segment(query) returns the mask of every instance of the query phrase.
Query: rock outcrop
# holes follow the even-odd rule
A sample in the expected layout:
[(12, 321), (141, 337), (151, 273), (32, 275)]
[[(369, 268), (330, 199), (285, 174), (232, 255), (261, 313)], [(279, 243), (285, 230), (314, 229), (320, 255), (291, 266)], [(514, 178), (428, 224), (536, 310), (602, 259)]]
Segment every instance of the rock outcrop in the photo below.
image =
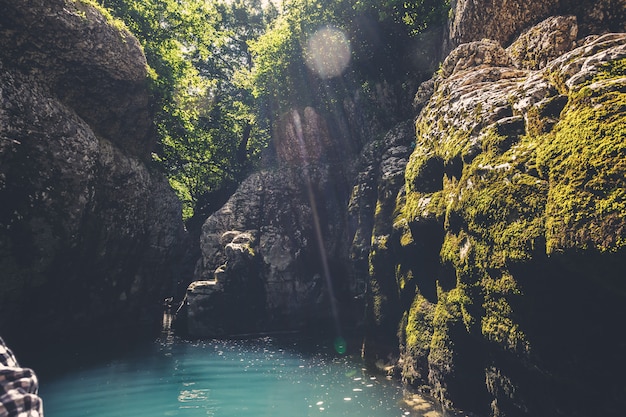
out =
[[(381, 257), (386, 249), (382, 232), (392, 233), (392, 226), (385, 221), (391, 217), (395, 206), (395, 196), (404, 185), (404, 169), (414, 141), (414, 131), (410, 122), (401, 123), (384, 137), (370, 142), (359, 155), (338, 144), (323, 120), (313, 108), (306, 108), (299, 112), (292, 112), (281, 124), (279, 137), (275, 139), (278, 166), (255, 173), (246, 179), (224, 207), (207, 219), (203, 226), (201, 238), (202, 257), (197, 266), (195, 279), (187, 290), (188, 328), (191, 335), (208, 337), (227, 334), (318, 327), (335, 330), (335, 326), (362, 326), (375, 307), (365, 305), (368, 288), (368, 263), (374, 245)], [(370, 341), (390, 340), (377, 334), (384, 325), (371, 326)], [(392, 334), (396, 335), (395, 324), (386, 321)], [(371, 240), (373, 229), (379, 236), (375, 243)]]
[(556, 12), (559, 6), (560, 0), (505, 0), (501, 1), (491, 0), (456, 0), (451, 7), (451, 17), (449, 21), (449, 50), (462, 44), (483, 39), (490, 39), (503, 44), (507, 44), (524, 29), (529, 27)]
[(395, 262), (393, 258), (396, 249), (392, 243), (393, 225), (389, 220), (394, 217), (397, 203), (396, 198), (402, 198), (404, 186), (404, 171), (415, 142), (414, 128), (411, 122), (405, 122), (398, 125), (380, 140), (373, 141), (364, 147), (357, 164), (357, 173), (348, 206), (348, 214), (352, 227), (349, 231), (351, 269), (355, 278), (355, 295), (363, 304), (363, 314), (360, 325), (364, 327), (365, 346), (368, 359), (379, 359), (388, 355), (397, 353), (397, 322), (402, 309), (396, 282), (380, 278), (394, 276), (395, 272)]
[[(421, 88), (415, 102), (421, 110), (416, 122), (416, 144), (406, 168), (406, 195), (400, 194), (393, 218), (394, 233), (382, 235), (393, 252), (385, 263), (370, 263), (371, 281), (384, 281), (391, 290), (382, 295), (399, 297), (404, 309), (399, 315), (392, 304), (379, 314), (395, 314), (400, 324), (400, 372), (405, 380), (416, 387), (425, 386), (445, 405), (490, 416), (619, 415), (625, 407), (624, 384), (618, 382), (626, 364), (622, 355), (626, 340), (619, 329), (626, 314), (626, 287), (623, 278), (626, 231), (626, 129), (626, 33), (610, 33), (580, 38), (575, 17), (553, 17), (526, 31), (506, 49), (497, 41), (483, 40), (462, 44), (447, 56), (435, 78)], [(372, 292), (372, 304), (382, 297)]]
[(608, 32), (621, 32), (626, 31), (626, 6), (622, 0), (457, 0), (452, 2), (448, 33), (445, 50), (449, 52), (460, 44), (487, 39), (494, 40), (504, 46), (509, 44), (526, 29), (551, 16), (558, 15), (573, 15), (577, 17), (580, 27), (580, 31), (583, 36)]
[(289, 114), (281, 125), (282, 135), (276, 142), (278, 166), (251, 175), (223, 207), (207, 219), (202, 228), (201, 243), (202, 256), (196, 269), (195, 281), (187, 291), (189, 333), (195, 336), (211, 336), (272, 330), (297, 329), (323, 321), (335, 320), (340, 299), (343, 306), (349, 305), (346, 277), (339, 265), (345, 265), (345, 260), (340, 260), (345, 222), (343, 211), (347, 194), (344, 189), (342, 167), (333, 161), (339, 154), (333, 150), (333, 141), (323, 121), (311, 107)]
[(0, 267), (2, 274), (0, 297), (0, 329), (5, 333), (31, 327), (46, 331), (66, 330), (74, 326), (129, 324), (157, 315), (164, 290), (171, 291), (172, 269), (184, 235), (180, 212), (180, 204), (163, 176), (149, 166), (150, 151), (155, 139), (145, 57), (137, 40), (91, 5), (78, 1), (52, 0), (1, 1), (0, 30), (0, 166)]

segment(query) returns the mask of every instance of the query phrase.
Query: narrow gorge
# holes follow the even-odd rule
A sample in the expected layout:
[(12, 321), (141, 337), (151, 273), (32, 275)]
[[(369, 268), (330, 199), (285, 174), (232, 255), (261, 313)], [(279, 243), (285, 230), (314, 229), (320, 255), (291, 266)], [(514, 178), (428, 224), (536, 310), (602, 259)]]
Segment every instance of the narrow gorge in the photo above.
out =
[(403, 382), (410, 390), (433, 398), (444, 408), (478, 416), (620, 416), (626, 408), (626, 337), (622, 329), (626, 313), (626, 4), (619, 0), (578, 1), (452, 0), (447, 24), (415, 39), (406, 52), (421, 50), (426, 57), (405, 56), (420, 77), (381, 80), (367, 91), (349, 91), (330, 111), (310, 105), (295, 107), (273, 122), (271, 139), (258, 168), (240, 182), (230, 197), (195, 228), (183, 224), (180, 201), (151, 155), (157, 144), (154, 97), (144, 50), (135, 37), (90, 2), (67, 0), (0, 0), (0, 335), (22, 347), (56, 335), (159, 329), (164, 300), (172, 296), (178, 335), (195, 340), (289, 331), (327, 332), (343, 339), (350, 354), (362, 355), (371, 366)]

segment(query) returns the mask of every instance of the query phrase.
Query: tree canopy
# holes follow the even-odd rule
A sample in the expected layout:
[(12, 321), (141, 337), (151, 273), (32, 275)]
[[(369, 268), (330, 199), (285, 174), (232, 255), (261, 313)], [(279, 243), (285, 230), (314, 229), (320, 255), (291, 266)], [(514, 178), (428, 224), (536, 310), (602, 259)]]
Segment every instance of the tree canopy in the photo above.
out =
[[(159, 142), (153, 158), (165, 171), (172, 185), (183, 202), (185, 218), (189, 218), (221, 190), (234, 188), (255, 165), (271, 134), (272, 125), (282, 113), (295, 106), (313, 105), (330, 111), (343, 96), (374, 81), (405, 76), (400, 49), (407, 40), (446, 19), (450, 0), (283, 0), (279, 3), (268, 0), (96, 0), (123, 21), (141, 42), (149, 64), (153, 89), (158, 101), (156, 120)], [(320, 42), (335, 53), (316, 55), (316, 46)], [(349, 68), (339, 68), (349, 62)]]
[(156, 118), (159, 144), (153, 155), (155, 160), (165, 171), (183, 203), (183, 216), (188, 219), (206, 195), (231, 185), (241, 180), (267, 141), (267, 133), (256, 120), (251, 91), (238, 83), (235, 74), (241, 69), (253, 66), (247, 43), (263, 32), (267, 24), (266, 9), (269, 17), (277, 12), (262, 7), (259, 0), (242, 0), (209, 2), (201, 0), (98, 0), (101, 5), (111, 10), (139, 39), (143, 47), (151, 70), (152, 84), (158, 103)]

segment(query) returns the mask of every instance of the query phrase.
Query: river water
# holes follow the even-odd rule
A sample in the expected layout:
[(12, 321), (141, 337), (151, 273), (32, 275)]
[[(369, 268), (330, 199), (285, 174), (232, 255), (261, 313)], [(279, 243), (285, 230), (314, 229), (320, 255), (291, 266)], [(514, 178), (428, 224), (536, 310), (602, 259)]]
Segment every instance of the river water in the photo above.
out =
[(403, 390), (398, 383), (365, 368), (360, 360), (352, 356), (340, 354), (326, 344), (308, 340), (281, 339), (268, 337), (243, 340), (184, 341), (170, 337), (140, 344), (123, 352), (107, 353), (106, 349), (88, 360), (66, 361), (64, 365), (40, 377), (42, 398), (46, 417), (153, 417), (160, 416), (263, 417), (344, 416), (379, 417), (422, 416), (426, 414), (411, 410), (402, 402)]

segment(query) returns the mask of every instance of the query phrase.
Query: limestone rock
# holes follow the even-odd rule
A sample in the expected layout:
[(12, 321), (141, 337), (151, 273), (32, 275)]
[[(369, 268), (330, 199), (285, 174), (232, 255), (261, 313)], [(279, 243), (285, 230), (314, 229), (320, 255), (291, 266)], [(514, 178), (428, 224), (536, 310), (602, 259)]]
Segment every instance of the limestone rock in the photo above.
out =
[(598, 34), (622, 32), (626, 32), (626, 3), (620, 0), (562, 0), (562, 9), (569, 9), (574, 10), (581, 26), (581, 30), (584, 36), (591, 34)]
[[(19, 331), (20, 326), (52, 332), (78, 326), (131, 324), (143, 320), (157, 320), (164, 291), (169, 291), (184, 236), (179, 202), (165, 178), (148, 167), (145, 159), (154, 141), (146, 80), (146, 62), (137, 40), (127, 32), (114, 26), (96, 9), (82, 2), (57, 0), (47, 1), (0, 1), (0, 39), (3, 46), (0, 52), (0, 256), (2, 287), (0, 294), (0, 326), (6, 331)], [(19, 316), (19, 322), (10, 321)]]
[(515, 40), (506, 50), (512, 58), (514, 64), (517, 68), (530, 69), (534, 70), (544, 68), (549, 61), (562, 55), (573, 48), (578, 34), (578, 27), (575, 16), (556, 16), (547, 19), (524, 33)]
[(350, 254), (355, 278), (351, 284), (355, 295), (364, 304), (365, 314), (365, 335), (367, 342), (368, 356), (372, 359), (383, 352), (382, 347), (393, 343), (396, 337), (396, 319), (400, 303), (397, 298), (397, 292), (390, 288), (395, 285), (394, 277), (396, 272), (392, 260), (395, 255), (395, 248), (390, 244), (397, 197), (404, 185), (404, 171), (413, 145), (414, 133), (410, 121), (398, 125), (387, 133), (382, 140), (375, 141), (365, 147), (357, 166), (359, 174), (355, 183), (348, 207), (350, 223), (354, 225)]
[[(231, 322), (240, 333), (272, 329), (298, 328), (325, 323), (334, 329), (338, 314), (339, 320), (362, 324), (368, 268), (367, 262), (377, 198), (384, 200), (387, 209), (402, 185), (403, 171), (410, 149), (412, 138), (410, 124), (404, 123), (383, 139), (373, 141), (365, 147), (356, 163), (358, 143), (346, 143), (347, 138), (337, 139), (326, 121), (311, 107), (288, 113), (279, 123), (274, 145), (278, 167), (268, 168), (251, 175), (223, 207), (207, 219), (202, 229), (201, 242), (202, 256), (197, 265), (195, 278), (202, 281), (216, 280), (222, 289), (209, 296), (215, 299), (242, 296), (250, 285), (256, 287), (247, 304), (239, 302), (240, 310), (216, 314), (190, 313), (189, 330), (203, 336), (211, 336), (215, 330), (228, 328), (223, 321), (225, 317), (238, 317), (237, 322), (245, 322), (245, 328)], [(244, 242), (246, 257), (233, 257), (234, 253), (229, 247), (235, 244), (239, 249), (239, 238)], [(225, 304), (202, 295), (207, 304)], [(354, 126), (354, 130), (371, 131), (371, 126)], [(361, 117), (364, 113), (355, 108), (350, 112)], [(348, 126), (342, 133), (353, 130)]]
[(585, 36), (591, 34), (602, 34), (608, 32), (619, 32), (626, 31), (626, 4), (620, 0), (504, 0), (500, 1), (490, 0), (457, 0), (452, 3), (451, 17), (449, 21), (448, 36), (444, 49), (449, 52), (461, 44), (488, 38), (497, 41), (503, 46), (507, 46), (526, 29), (551, 16), (560, 15), (575, 15), (579, 25), (579, 33)]
[(91, 128), (98, 135), (113, 141), (117, 146), (142, 158), (148, 157), (154, 140), (149, 93), (147, 86), (147, 68), (146, 59), (137, 39), (126, 30), (115, 25), (92, 6), (79, 1), (57, 0), (23, 0), (17, 1), (3, 0), (0, 20), (3, 63), (39, 81), (51, 94), (78, 114)]
[(193, 336), (209, 337), (226, 333), (248, 333), (277, 328), (291, 328), (301, 326), (303, 320), (313, 312), (324, 317), (328, 314), (328, 298), (322, 300), (321, 275), (323, 269), (320, 260), (315, 257), (317, 246), (313, 213), (305, 191), (306, 181), (319, 181), (320, 177), (304, 179), (301, 172), (289, 168), (276, 171), (262, 171), (247, 178), (224, 207), (209, 217), (203, 226), (201, 238), (202, 256), (196, 268), (196, 279), (215, 282), (215, 290), (208, 294), (199, 294), (190, 287), (187, 294), (189, 305), (189, 330)]
[(508, 67), (511, 63), (511, 59), (507, 52), (502, 48), (498, 42), (488, 39), (466, 43), (461, 45), (453, 50), (446, 58), (442, 64), (440, 72), (441, 77), (446, 78), (454, 74), (469, 68), (475, 69), (478, 67)]
[[(555, 17), (528, 30), (505, 51), (496, 43), (484, 40), (462, 45), (452, 52), (432, 82), (433, 91), (416, 121), (416, 143), (406, 168), (406, 195), (399, 194), (393, 231), (384, 243), (396, 251), (395, 283), (379, 295), (374, 292), (371, 301), (398, 296), (404, 311), (396, 315), (401, 324), (401, 367), (405, 379), (417, 386), (428, 383), (434, 395), (446, 406), (452, 405), (483, 415), (532, 416), (562, 413), (570, 415), (612, 414), (626, 406), (621, 395), (596, 384), (600, 380), (618, 380), (624, 363), (620, 350), (625, 338), (616, 329), (617, 322), (604, 318), (625, 316), (623, 276), (626, 228), (624, 127), (626, 33), (608, 33), (575, 41), (575, 24), (572, 17)], [(392, 276), (388, 261), (382, 261), (372, 281)], [(606, 335), (605, 344), (592, 346), (599, 334)], [(603, 405), (583, 400), (591, 392)], [(581, 301), (590, 307), (581, 311)]]
[(216, 281), (218, 286), (212, 294), (196, 296), (188, 291), (189, 311), (189, 331), (196, 336), (210, 337), (224, 332), (247, 333), (279, 329), (303, 328), (306, 324), (334, 320), (333, 313), (337, 303), (335, 289), (341, 289), (346, 278), (339, 271), (344, 220), (341, 215), (346, 198), (339, 192), (346, 167), (336, 163), (340, 160), (324, 122), (313, 108), (306, 108), (286, 116), (281, 128), (284, 136), (277, 138), (276, 148), (279, 167), (262, 170), (248, 177), (223, 207), (208, 218), (203, 225), (200, 240), (202, 255), (196, 266), (195, 279), (201, 281)]
[(484, 38), (493, 40), (503, 45), (507, 44), (524, 29), (546, 18), (551, 14), (557, 11), (559, 0), (505, 0), (501, 1), (487, 0), (458, 0), (452, 4), (452, 17), (449, 22), (449, 42), (448, 50), (452, 50), (457, 46), (470, 42), (480, 40)]
[(302, 117), (296, 109), (282, 119), (280, 124), (279, 131), (274, 139), (277, 155), (281, 162), (291, 165), (300, 165), (318, 162), (322, 159), (325, 159), (334, 154), (332, 147), (332, 142), (325, 122), (312, 107), (306, 107), (302, 112)]

